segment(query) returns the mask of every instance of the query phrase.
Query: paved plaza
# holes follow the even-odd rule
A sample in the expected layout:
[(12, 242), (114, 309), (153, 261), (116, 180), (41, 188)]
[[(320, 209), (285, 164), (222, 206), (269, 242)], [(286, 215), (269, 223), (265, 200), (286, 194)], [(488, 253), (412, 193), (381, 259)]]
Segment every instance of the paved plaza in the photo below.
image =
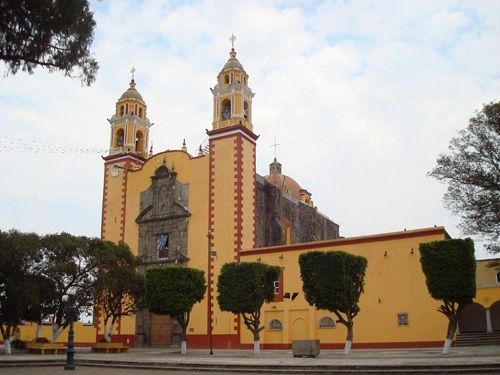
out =
[[(251, 350), (214, 350), (214, 355), (209, 355), (208, 350), (188, 350), (187, 355), (181, 355), (177, 349), (132, 349), (129, 353), (115, 354), (101, 354), (91, 353), (89, 349), (79, 348), (75, 356), (76, 367), (75, 374), (142, 374), (147, 372), (166, 373), (173, 375), (183, 374), (222, 373), (226, 374), (259, 373), (265, 374), (278, 373), (282, 374), (339, 373), (500, 373), (500, 346), (487, 346), (485, 347), (468, 347), (452, 348), (450, 355), (441, 355), (441, 348), (411, 349), (355, 349), (348, 355), (344, 355), (341, 350), (322, 350), (317, 358), (294, 358), (290, 350), (264, 350), (260, 356), (255, 356)], [(14, 355), (0, 355), (0, 374), (35, 374), (39, 375), (67, 373), (63, 368), (66, 355), (44, 355), (12, 354)]]

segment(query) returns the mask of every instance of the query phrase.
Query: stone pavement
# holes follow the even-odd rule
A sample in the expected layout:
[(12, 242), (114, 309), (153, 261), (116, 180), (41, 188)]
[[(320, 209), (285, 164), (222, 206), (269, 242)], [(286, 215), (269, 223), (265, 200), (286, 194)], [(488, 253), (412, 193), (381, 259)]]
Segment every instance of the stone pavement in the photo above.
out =
[[(255, 356), (251, 350), (214, 350), (214, 355), (209, 355), (208, 350), (188, 350), (187, 355), (181, 355), (177, 349), (132, 349), (129, 353), (113, 354), (103, 354), (91, 353), (88, 349), (78, 348), (75, 358), (76, 365), (80, 373), (119, 374), (113, 370), (120, 368), (134, 369), (122, 374), (144, 373), (146, 369), (168, 370), (168, 374), (187, 373), (194, 374), (203, 372), (222, 373), (254, 373), (259, 372), (264, 374), (279, 373), (283, 374), (326, 373), (494, 373), (500, 373), (500, 346), (488, 346), (484, 347), (454, 347), (449, 355), (441, 355), (441, 348), (411, 349), (355, 349), (348, 355), (344, 355), (341, 350), (322, 350), (317, 358), (294, 358), (290, 350), (263, 350), (261, 356)], [(17, 366), (35, 366), (37, 374), (56, 374), (57, 372), (41, 366), (58, 366), (58, 372), (64, 362), (66, 355), (44, 355), (12, 354), (14, 355), (0, 355), (0, 374), (28, 374), (33, 372), (21, 372), (27, 369)]]

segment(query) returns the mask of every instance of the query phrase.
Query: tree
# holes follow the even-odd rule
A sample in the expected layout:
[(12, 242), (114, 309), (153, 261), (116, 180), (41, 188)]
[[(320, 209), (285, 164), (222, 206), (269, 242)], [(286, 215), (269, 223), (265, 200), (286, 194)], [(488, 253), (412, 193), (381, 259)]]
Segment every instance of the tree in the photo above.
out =
[(474, 242), (469, 238), (465, 239), (456, 239), (437, 241), (420, 244), (421, 263), (423, 271), (426, 277), (426, 282), (429, 292), (434, 299), (443, 301), (438, 310), (448, 318), (448, 326), (446, 338), (443, 350), (443, 354), (448, 354), (453, 339), (455, 335), (458, 320), (463, 309), (468, 303), (471, 303), (476, 293), (476, 282), (475, 278), (476, 270), (476, 264), (474, 254)]
[(29, 317), (29, 307), (37, 302), (37, 297), (38, 289), (34, 278), (32, 277), (37, 265), (41, 260), (41, 256), (39, 250), (39, 237), (33, 233), (22, 233), (13, 230), (9, 232), (4, 232), (0, 231), (0, 328), (7, 354), (11, 353), (10, 339), (21, 321)]
[(189, 318), (193, 305), (203, 299), (206, 289), (206, 285), (203, 271), (185, 267), (165, 267), (148, 269), (146, 273), (146, 304), (150, 312), (161, 315), (168, 315), (177, 320), (182, 330), (181, 349), (182, 354), (186, 354), (186, 333), (189, 322)]
[(359, 299), (364, 290), (364, 280), (367, 264), (367, 259), (361, 256), (354, 255), (341, 251), (333, 251), (325, 252), (314, 251), (299, 255), (299, 262), (303, 289), (307, 302), (318, 309), (328, 310), (336, 315), (337, 322), (346, 326), (347, 332), (344, 354), (349, 354), (353, 339), (353, 329), (354, 319), (360, 311), (359, 304)]
[(0, 3), (0, 59), (4, 61), (10, 74), (16, 74), (20, 69), (31, 74), (38, 65), (52, 72), (58, 70), (64, 72), (65, 76), (73, 76), (74, 69), (78, 68), (79, 72), (78, 76), (84, 84), (90, 85), (94, 81), (98, 68), (98, 63), (91, 55), (89, 50), (93, 37), (95, 22), (87, 0), (56, 1), (52, 0), (5, 0)]
[(254, 341), (254, 354), (260, 354), (260, 332), (265, 328), (260, 323), (261, 309), (264, 302), (271, 303), (275, 296), (274, 291), (274, 281), (278, 280), (281, 271), (279, 267), (275, 266), (271, 266), (258, 262), (234, 262), (224, 264), (219, 275), (217, 286), (218, 292), (217, 300), (222, 311), (226, 311), (242, 315), (246, 327), (252, 332)]
[(65, 304), (62, 300), (63, 295), (67, 295), (70, 289), (74, 289), (76, 293), (75, 298), (79, 310), (91, 310), (93, 303), (93, 287), (97, 274), (97, 266), (96, 261), (97, 253), (104, 250), (103, 242), (96, 238), (90, 238), (83, 236), (74, 236), (67, 233), (45, 235), (41, 240), (41, 249), (43, 261), (40, 267), (40, 274), (52, 280), (55, 286), (55, 297), (47, 313), (52, 321), (52, 336), (51, 341), (55, 342), (62, 331), (69, 323), (65, 318), (64, 310)]
[(98, 271), (94, 289), (94, 299), (97, 309), (103, 312), (105, 333), (104, 337), (107, 342), (111, 342), (112, 335), (116, 320), (123, 316), (129, 316), (135, 313), (136, 307), (141, 305), (144, 292), (144, 278), (137, 270), (138, 260), (131, 252), (128, 246), (122, 243), (117, 245), (111, 242), (104, 242), (102, 251), (99, 252), (97, 262)]
[(489, 242), (487, 248), (492, 253), (500, 253), (500, 102), (494, 103), (492, 102), (483, 106), (482, 110), (469, 120), (469, 124), (466, 129), (459, 131), (458, 136), (452, 139), (449, 146), (450, 153), (438, 157), (436, 167), (428, 174), (433, 177), (448, 184), (448, 189), (444, 196), (445, 205), (454, 213), (461, 216), (461, 226), (465, 234), (481, 236)]

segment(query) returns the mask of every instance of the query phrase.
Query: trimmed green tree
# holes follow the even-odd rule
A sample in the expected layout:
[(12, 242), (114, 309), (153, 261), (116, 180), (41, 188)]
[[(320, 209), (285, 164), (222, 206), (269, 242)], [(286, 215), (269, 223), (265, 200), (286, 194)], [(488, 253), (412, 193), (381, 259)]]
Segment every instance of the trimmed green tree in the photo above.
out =
[(183, 267), (163, 267), (161, 268), (154, 268), (146, 270), (146, 305), (150, 312), (160, 315), (168, 315), (177, 320), (182, 330), (181, 347), (181, 353), (185, 354), (187, 350), (186, 343), (187, 336), (186, 334), (189, 321), (190, 313), (194, 304), (202, 300), (206, 290), (206, 285), (203, 271), (195, 269)]
[(362, 256), (358, 256), (341, 251), (331, 251), (325, 252), (314, 251), (299, 255), (299, 262), (303, 289), (307, 302), (318, 309), (327, 310), (335, 314), (337, 318), (336, 322), (345, 325), (347, 329), (347, 335), (343, 354), (349, 354), (352, 344), (354, 319), (360, 312), (359, 299), (364, 290), (364, 279), (367, 266), (367, 259)]
[(456, 331), (458, 320), (462, 311), (467, 304), (471, 303), (476, 293), (476, 281), (475, 277), (476, 269), (476, 263), (474, 253), (474, 242), (469, 238), (465, 239), (454, 239), (438, 241), (420, 244), (421, 263), (423, 271), (426, 277), (426, 282), (429, 292), (434, 299), (442, 301), (442, 305), (437, 309), (448, 318), (448, 326), (446, 338), (443, 350), (443, 354), (448, 354)]
[(0, 59), (6, 63), (8, 73), (15, 74), (21, 69), (31, 74), (35, 68), (39, 66), (45, 68), (50, 72), (57, 70), (72, 78), (75, 67), (79, 70), (79, 77), (83, 83), (89, 85), (94, 81), (98, 68), (98, 62), (91, 56), (90, 48), (93, 38), (95, 22), (87, 0), (56, 1), (52, 0), (9, 0), (0, 2)]
[(226, 311), (242, 315), (246, 327), (252, 332), (254, 341), (254, 354), (260, 354), (260, 332), (265, 328), (260, 323), (261, 309), (264, 302), (270, 303), (274, 298), (274, 281), (278, 280), (281, 271), (279, 267), (275, 266), (271, 266), (258, 262), (224, 263), (219, 276), (217, 285), (218, 291), (217, 301), (222, 311)]
[(137, 307), (142, 305), (142, 299), (144, 295), (144, 277), (138, 272), (136, 267), (139, 263), (138, 258), (133, 255), (127, 245), (122, 243), (118, 244), (106, 241), (101, 251), (98, 252), (97, 259), (97, 277), (94, 286), (94, 299), (96, 307), (103, 314), (104, 326), (104, 337), (107, 342), (111, 342), (113, 332), (117, 319), (134, 314)]

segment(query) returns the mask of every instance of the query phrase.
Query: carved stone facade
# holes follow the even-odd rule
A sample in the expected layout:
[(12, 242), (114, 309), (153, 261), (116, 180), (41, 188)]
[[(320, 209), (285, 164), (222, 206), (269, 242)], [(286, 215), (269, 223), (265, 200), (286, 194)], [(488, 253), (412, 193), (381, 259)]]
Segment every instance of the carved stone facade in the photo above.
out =
[[(145, 191), (141, 193), (140, 202), (140, 213), (136, 219), (139, 229), (139, 244), (138, 253), (143, 265), (140, 269), (144, 272), (149, 267), (155, 267), (168, 264), (186, 264), (189, 258), (187, 239), (188, 218), (191, 214), (188, 210), (189, 189), (188, 185), (180, 183), (176, 178), (176, 172), (168, 169), (165, 165), (156, 170), (155, 175), (151, 177), (151, 186)], [(178, 343), (180, 336), (180, 326), (166, 317), (160, 317), (150, 313), (146, 308), (137, 312), (136, 319), (137, 346), (163, 346)]]

